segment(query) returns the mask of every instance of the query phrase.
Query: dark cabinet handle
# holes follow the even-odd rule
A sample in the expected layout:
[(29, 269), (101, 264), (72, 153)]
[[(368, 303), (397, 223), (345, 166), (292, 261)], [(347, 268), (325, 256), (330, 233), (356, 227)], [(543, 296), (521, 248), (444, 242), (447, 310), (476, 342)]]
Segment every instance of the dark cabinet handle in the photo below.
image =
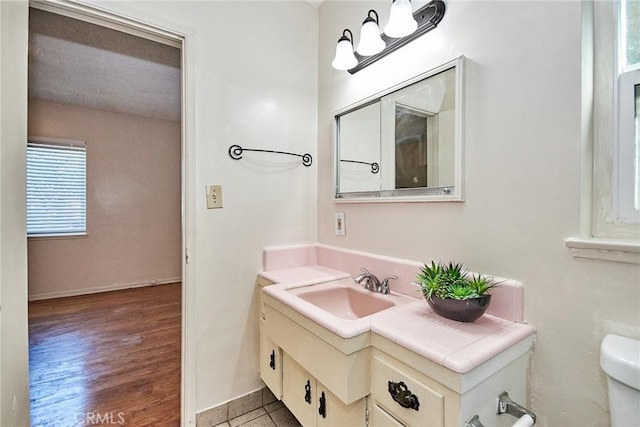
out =
[(319, 414), (324, 418), (326, 418), (326, 400), (324, 392), (323, 393), (322, 391), (321, 396), (319, 399)]
[(419, 410), (419, 401), (416, 395), (412, 394), (408, 389), (407, 385), (403, 381), (396, 383), (388, 380), (388, 389), (389, 393), (393, 399), (395, 401), (403, 407), (413, 409), (417, 411)]
[(270, 359), (269, 366), (274, 370), (276, 369), (275, 360), (275, 350), (272, 350), (271, 354), (270, 355)]
[(311, 388), (310, 381), (308, 380), (305, 386), (305, 395), (304, 399), (306, 403), (310, 404), (312, 403), (311, 392)]

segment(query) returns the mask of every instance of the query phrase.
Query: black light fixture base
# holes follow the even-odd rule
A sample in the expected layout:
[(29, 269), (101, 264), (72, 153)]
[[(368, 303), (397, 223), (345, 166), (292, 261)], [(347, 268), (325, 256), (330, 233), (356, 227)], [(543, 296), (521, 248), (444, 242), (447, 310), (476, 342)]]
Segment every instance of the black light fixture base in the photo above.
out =
[(418, 22), (418, 26), (415, 32), (407, 36), (399, 38), (392, 38), (383, 33), (381, 37), (386, 43), (385, 49), (380, 53), (370, 56), (362, 56), (356, 53), (354, 54), (358, 60), (358, 64), (347, 71), (352, 75), (419, 37), (435, 28), (443, 18), (446, 9), (444, 1), (440, 0), (432, 0), (424, 6), (413, 13), (413, 17)]

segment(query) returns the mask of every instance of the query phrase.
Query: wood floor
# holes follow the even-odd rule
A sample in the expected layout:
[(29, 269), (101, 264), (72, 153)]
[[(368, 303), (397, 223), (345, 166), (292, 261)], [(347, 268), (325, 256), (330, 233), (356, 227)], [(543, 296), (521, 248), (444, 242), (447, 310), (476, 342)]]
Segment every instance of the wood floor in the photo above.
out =
[(101, 425), (172, 427), (180, 424), (180, 400), (181, 288), (180, 283), (33, 302), (29, 303), (29, 350), (31, 426), (63, 427)]

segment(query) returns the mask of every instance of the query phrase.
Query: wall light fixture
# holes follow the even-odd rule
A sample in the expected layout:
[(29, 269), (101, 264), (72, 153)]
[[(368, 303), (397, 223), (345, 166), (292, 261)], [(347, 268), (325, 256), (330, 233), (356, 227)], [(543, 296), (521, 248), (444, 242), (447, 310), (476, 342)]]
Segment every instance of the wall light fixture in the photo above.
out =
[(349, 29), (345, 29), (336, 46), (336, 52), (332, 64), (333, 68), (340, 70), (350, 70), (358, 64), (358, 59), (355, 57), (353, 49), (353, 35)]
[(378, 15), (374, 10), (370, 10), (361, 28), (359, 44), (354, 54), (354, 42), (353, 35), (349, 29), (345, 29), (336, 46), (336, 54), (332, 64), (335, 69), (347, 71), (352, 74), (362, 69), (431, 30), (435, 28), (445, 15), (445, 3), (441, 0), (432, 0), (412, 14), (411, 0), (393, 0), (389, 16), (389, 21), (384, 29), (384, 33), (380, 35)]
[[(361, 28), (359, 44), (356, 49), (357, 53), (363, 56), (368, 56), (376, 54), (382, 51), (386, 47), (386, 43), (382, 39), (380, 35), (378, 16), (377, 12), (373, 9), (368, 12), (367, 17), (363, 23)], [(373, 13), (375, 17), (371, 17)]]
[(398, 38), (407, 36), (414, 33), (418, 26), (418, 22), (414, 19), (412, 7), (410, 0), (394, 0), (392, 4), (389, 15), (389, 20), (384, 29), (384, 33), (389, 37)]

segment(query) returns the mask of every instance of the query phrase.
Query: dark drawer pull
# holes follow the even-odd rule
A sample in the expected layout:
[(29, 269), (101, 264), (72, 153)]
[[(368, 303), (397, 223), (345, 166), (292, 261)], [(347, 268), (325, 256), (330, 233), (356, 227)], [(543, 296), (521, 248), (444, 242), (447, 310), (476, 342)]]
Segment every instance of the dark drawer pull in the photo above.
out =
[(413, 409), (417, 411), (419, 410), (419, 401), (416, 395), (412, 394), (408, 389), (407, 385), (403, 381), (396, 383), (392, 381), (388, 381), (388, 389), (389, 393), (393, 399), (395, 401), (403, 407)]
[(308, 380), (305, 386), (305, 395), (304, 399), (306, 403), (310, 404), (312, 403), (311, 392), (311, 388), (310, 381)]
[(274, 370), (276, 369), (275, 360), (275, 350), (272, 350), (271, 354), (270, 355), (270, 359), (269, 366)]
[(326, 410), (326, 400), (324, 392), (323, 393), (322, 391), (321, 396), (319, 399), (319, 414), (324, 418), (326, 418), (327, 415)]

